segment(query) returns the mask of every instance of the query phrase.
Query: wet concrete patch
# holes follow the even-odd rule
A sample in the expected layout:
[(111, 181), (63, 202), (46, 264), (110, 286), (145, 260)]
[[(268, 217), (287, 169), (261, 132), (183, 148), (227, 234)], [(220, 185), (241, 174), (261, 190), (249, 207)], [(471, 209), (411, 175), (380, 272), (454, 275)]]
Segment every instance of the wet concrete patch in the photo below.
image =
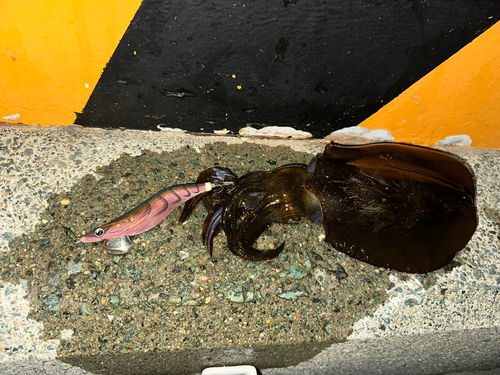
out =
[[(250, 262), (236, 257), (228, 250), (224, 235), (217, 236), (212, 260), (201, 243), (201, 233), (205, 211), (201, 206), (185, 225), (178, 224), (179, 211), (175, 212), (152, 231), (135, 237), (136, 246), (125, 256), (109, 256), (100, 245), (75, 243), (71, 231), (79, 237), (92, 228), (110, 221), (167, 186), (194, 181), (199, 172), (214, 165), (228, 167), (240, 176), (248, 171), (267, 170), (289, 163), (308, 163), (312, 155), (293, 151), (287, 147), (271, 147), (247, 143), (240, 145), (216, 143), (200, 149), (189, 147), (170, 152), (158, 153), (147, 151), (136, 157), (124, 155), (109, 165), (97, 169), (98, 179), (90, 175), (84, 177), (67, 192), (53, 196), (35, 231), (24, 235), (10, 243), (11, 252), (0, 254), (0, 275), (3, 280), (24, 285), (31, 308), (30, 317), (44, 324), (44, 338), (61, 340), (59, 357), (93, 372), (126, 373), (120, 364), (126, 353), (158, 352), (167, 358), (169, 353), (193, 351), (198, 354), (210, 350), (220, 352), (232, 348), (273, 348), (273, 350), (254, 350), (258, 355), (252, 359), (273, 367), (295, 364), (316, 354), (311, 348), (345, 340), (357, 320), (372, 312), (385, 301), (391, 272), (356, 261), (335, 250), (320, 239), (323, 229), (311, 222), (274, 227), (258, 241), (261, 247), (274, 247), (286, 240), (285, 251), (276, 259), (264, 262)], [(144, 373), (169, 372), (166, 361), (150, 359), (150, 368), (143, 367)], [(294, 355), (279, 359), (276, 353), (292, 346)]]
[(207, 367), (214, 367), (247, 364), (251, 364), (259, 368), (284, 367), (305, 361), (319, 353), (333, 342), (303, 342), (292, 344), (279, 344), (259, 345), (242, 348), (226, 348), (218, 347), (211, 349), (200, 349), (196, 350), (190, 349), (180, 350), (139, 352), (129, 353), (108, 353), (92, 356), (69, 356), (62, 359), (66, 362), (96, 373), (109, 374), (174, 374), (178, 375), (200, 373)]

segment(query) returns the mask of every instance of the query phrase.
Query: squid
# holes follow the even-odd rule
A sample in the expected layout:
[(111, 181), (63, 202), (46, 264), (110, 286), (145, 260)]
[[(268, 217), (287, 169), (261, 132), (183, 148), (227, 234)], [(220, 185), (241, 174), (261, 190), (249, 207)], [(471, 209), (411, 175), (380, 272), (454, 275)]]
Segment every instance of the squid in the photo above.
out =
[(478, 222), (475, 203), (476, 191), (474, 174), (466, 162), (454, 155), (443, 151), (409, 144), (385, 142), (362, 145), (341, 145), (334, 142), (327, 144), (323, 153), (313, 158), (309, 165), (293, 164), (282, 166), (270, 171), (251, 172), (239, 177), (227, 168), (209, 168), (199, 175), (197, 182), (229, 183), (216, 191), (205, 191), (186, 203), (180, 218), (181, 223), (186, 221), (199, 203), (203, 202), (208, 212), (202, 232), (203, 241), (212, 256), (213, 239), (223, 229), (231, 252), (245, 259), (257, 261), (275, 258), (284, 250), (285, 242), (273, 249), (261, 250), (252, 246), (262, 233), (274, 223), (292, 223), (306, 219), (322, 225), (325, 231), (325, 241), (349, 256), (372, 265), (410, 273), (427, 273), (445, 266), (465, 247), (475, 232)]

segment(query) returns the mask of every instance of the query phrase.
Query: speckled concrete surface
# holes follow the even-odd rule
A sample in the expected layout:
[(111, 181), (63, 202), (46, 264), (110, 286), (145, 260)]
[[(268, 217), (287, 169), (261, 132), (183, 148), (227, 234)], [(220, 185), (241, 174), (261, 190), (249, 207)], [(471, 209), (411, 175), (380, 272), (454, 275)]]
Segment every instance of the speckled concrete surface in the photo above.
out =
[[(83, 363), (81, 357), (132, 350), (146, 351), (184, 349), (197, 350), (217, 346), (224, 349), (308, 342), (337, 342), (346, 339), (356, 342), (363, 340), (449, 332), (456, 330), (499, 327), (500, 321), (499, 225), (500, 151), (448, 148), (469, 161), (477, 174), (479, 227), (469, 246), (457, 255), (452, 267), (423, 276), (407, 275), (375, 268), (349, 259), (320, 242), (321, 227), (308, 223), (283, 229), (289, 238), (285, 254), (280, 259), (255, 265), (236, 259), (226, 250), (222, 239), (215, 245), (217, 263), (210, 262), (199, 240), (204, 212), (200, 210), (185, 226), (179, 226), (173, 217), (139, 240), (130, 254), (121, 258), (106, 256), (101, 247), (73, 243), (51, 214), (79, 234), (103, 220), (107, 220), (138, 202), (131, 199), (142, 191), (145, 196), (173, 183), (190, 182), (206, 164), (228, 165), (237, 173), (264, 169), (294, 161), (307, 162), (312, 155), (322, 151), (325, 141), (252, 140), (253, 145), (239, 146), (243, 139), (129, 131), (68, 128), (0, 127), (0, 163), (2, 167), (0, 214), (0, 247), (2, 254), (0, 297), (0, 361), (21, 361), (28, 358), (63, 359), (73, 358), (75, 363)], [(134, 173), (130, 201), (117, 197), (127, 182), (119, 177)], [(283, 234), (279, 228), (262, 241), (264, 246), (279, 242)], [(361, 305), (343, 310), (341, 320), (334, 320), (335, 303), (346, 306)], [(133, 170), (143, 158), (148, 166), (160, 158), (154, 168)], [(350, 276), (345, 281), (335, 276), (339, 266)], [(50, 231), (50, 242), (41, 241), (38, 231)], [(140, 265), (156, 266), (152, 279)], [(149, 151), (137, 158), (144, 150), (175, 153), (163, 155), (168, 161)], [(191, 276), (182, 286), (174, 274)], [(66, 208), (57, 207), (62, 198), (73, 202)], [(305, 360), (317, 353), (317, 349), (295, 359)], [(267, 148), (282, 144), (290, 146), (293, 150)], [(271, 362), (265, 366), (282, 366), (293, 362)], [(198, 365), (217, 364), (205, 357)], [(23, 237), (31, 245), (23, 251)], [(347, 343), (334, 345), (330, 350), (337, 350)], [(225, 144), (203, 147), (222, 140)], [(147, 336), (158, 337), (156, 342), (149, 341)], [(159, 250), (152, 255), (150, 245)], [(250, 285), (257, 279), (259, 286)], [(44, 210), (49, 199), (49, 211)]]
[(488, 375), (500, 374), (500, 327), (496, 328), (453, 331), (442, 332), (438, 333), (400, 336), (394, 335), (389, 337), (364, 340), (351, 340), (345, 343), (333, 346), (325, 350), (313, 359), (297, 366), (281, 369), (268, 369), (262, 371), (263, 375), (318, 375), (331, 374), (354, 375), (360, 374), (387, 375), (409, 374), (414, 375), (456, 374), (461, 373), (465, 375), (476, 374)]

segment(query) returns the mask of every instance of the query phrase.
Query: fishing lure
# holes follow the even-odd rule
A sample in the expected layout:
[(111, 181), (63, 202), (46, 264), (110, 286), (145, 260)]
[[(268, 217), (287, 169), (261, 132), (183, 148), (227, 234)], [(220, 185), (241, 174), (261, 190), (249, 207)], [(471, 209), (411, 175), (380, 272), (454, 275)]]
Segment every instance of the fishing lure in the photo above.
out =
[[(206, 182), (204, 183), (198, 183), (175, 185), (164, 189), (158, 192), (136, 207), (110, 222), (93, 230), (82, 237), (80, 241), (85, 243), (105, 241), (102, 243), (108, 253), (118, 255), (127, 253), (135, 244), (129, 237), (146, 232), (154, 228), (174, 210), (182, 204), (198, 195), (211, 191), (214, 187), (218, 187), (217, 183)], [(228, 185), (225, 181), (224, 185)]]

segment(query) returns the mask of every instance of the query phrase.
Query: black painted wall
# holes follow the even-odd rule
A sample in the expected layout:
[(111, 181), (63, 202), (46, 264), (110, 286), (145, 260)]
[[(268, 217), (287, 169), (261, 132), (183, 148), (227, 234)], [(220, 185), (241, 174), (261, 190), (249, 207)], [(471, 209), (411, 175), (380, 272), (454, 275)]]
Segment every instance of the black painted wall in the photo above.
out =
[(310, 132), (318, 138), (338, 129), (358, 124), (500, 19), (500, 2), (480, 0), (430, 1), (400, 1), (261, 0), (241, 2), (195, 0), (144, 1), (104, 71), (83, 112), (78, 114), (76, 123), (86, 126), (119, 127), (157, 130), (157, 125), (177, 127), (195, 132), (227, 128), (235, 133), (248, 123), (289, 126)]

